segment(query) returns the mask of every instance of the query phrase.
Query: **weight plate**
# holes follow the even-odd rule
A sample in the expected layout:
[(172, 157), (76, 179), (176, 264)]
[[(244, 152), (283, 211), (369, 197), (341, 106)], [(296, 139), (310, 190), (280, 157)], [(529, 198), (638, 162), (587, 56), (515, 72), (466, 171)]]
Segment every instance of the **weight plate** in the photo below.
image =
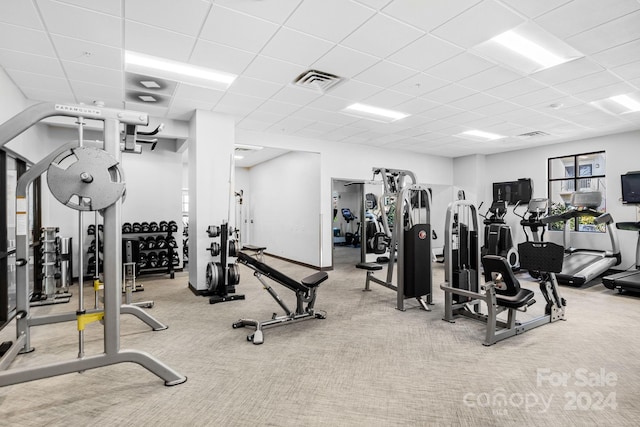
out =
[(125, 185), (123, 181), (123, 174), (115, 158), (103, 150), (91, 147), (76, 147), (64, 152), (51, 162), (47, 171), (47, 182), (52, 194), (61, 203), (75, 210), (88, 211), (102, 210), (112, 205), (122, 198), (125, 190)]

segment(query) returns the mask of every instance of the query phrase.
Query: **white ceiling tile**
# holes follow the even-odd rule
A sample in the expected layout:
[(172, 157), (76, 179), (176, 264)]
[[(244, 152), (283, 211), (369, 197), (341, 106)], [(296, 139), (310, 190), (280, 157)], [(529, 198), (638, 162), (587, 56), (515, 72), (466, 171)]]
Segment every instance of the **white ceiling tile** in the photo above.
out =
[(538, 0), (534, 1), (528, 0), (502, 0), (502, 2), (512, 7), (519, 12), (530, 18), (535, 18), (572, 0)]
[[(44, 74), (38, 74), (29, 72), (13, 70), (6, 70), (8, 74), (16, 84), (20, 87), (35, 89), (42, 89), (64, 93), (70, 89), (70, 87), (66, 79), (62, 78), (49, 76)], [(46, 70), (37, 70), (46, 73)]]
[(603, 71), (603, 67), (587, 57), (577, 59), (543, 70), (530, 75), (530, 77), (536, 80), (549, 85), (554, 85), (598, 72)]
[(391, 89), (413, 96), (420, 96), (437, 89), (441, 88), (450, 84), (448, 81), (437, 78), (424, 73), (418, 73), (392, 86)]
[(99, 82), (102, 85), (122, 88), (123, 80), (122, 72), (114, 69), (100, 67), (74, 62), (62, 61), (63, 66), (68, 78), (71, 80), (93, 83)]
[(265, 101), (261, 98), (236, 94), (226, 93), (216, 106), (213, 111), (239, 116), (244, 116), (251, 112)]
[(211, 6), (210, 2), (202, 0), (181, 0), (177, 2), (173, 0), (135, 0), (137, 1), (123, 1), (125, 9), (125, 18), (127, 19), (173, 31), (194, 37), (198, 35), (204, 21)]
[(343, 40), (341, 44), (379, 57), (384, 58), (400, 49), (422, 36), (424, 33), (387, 16), (381, 14), (377, 14)]
[(256, 109), (256, 111), (264, 111), (273, 114), (286, 116), (291, 114), (295, 112), (301, 108), (297, 105), (271, 100), (267, 100)]
[[(16, 0), (3, 0), (2, 3), (3, 13), (0, 13), (0, 22), (4, 22), (16, 25), (28, 27), (32, 29), (40, 30), (44, 29), (40, 20), (36, 9), (32, 1)], [(10, 14), (6, 12), (10, 10)]]
[(574, 0), (549, 12), (535, 20), (541, 26), (563, 39), (590, 29), (639, 9), (640, 5), (637, 1), (631, 0)]
[(333, 74), (341, 77), (350, 78), (363, 71), (381, 60), (377, 57), (366, 54), (343, 46), (337, 45), (313, 64), (312, 68)]
[(52, 57), (56, 56), (52, 46), (45, 32), (31, 29), (24, 27), (7, 24), (0, 22), (0, 48), (2, 48), (27, 53)]
[(254, 120), (248, 116), (236, 123), (236, 128), (245, 130), (249, 130), (253, 131), (262, 132), (266, 131), (271, 124), (272, 123), (267, 123), (262, 121)]
[[(434, 120), (438, 121), (447, 117), (464, 112), (464, 110), (459, 108), (453, 107), (446, 104), (442, 104), (434, 108), (426, 111), (420, 114), (422, 116)], [(428, 130), (435, 131), (444, 128), (442, 127), (436, 128), (436, 123), (429, 123)]]
[(248, 0), (215, 0), (215, 4), (247, 14), (280, 24), (284, 23), (291, 14), (298, 6), (302, 0), (266, 0), (262, 1)]
[[(364, 134), (362, 128), (353, 127), (347, 126), (343, 126), (333, 131), (327, 132), (326, 136), (334, 140), (339, 140), (356, 135)], [(363, 135), (362, 137), (367, 139), (367, 135)]]
[(194, 50), (189, 61), (191, 64), (216, 70), (236, 74), (241, 74), (251, 62), (255, 56), (255, 54), (245, 51), (227, 46), (199, 39), (196, 43)]
[(608, 49), (592, 56), (592, 59), (606, 67), (611, 68), (615, 67), (636, 61), (640, 61), (640, 39)]
[(276, 83), (287, 84), (294, 81), (302, 72), (306, 71), (306, 67), (275, 59), (260, 55), (248, 66), (244, 73), (245, 76), (251, 77)]
[(450, 103), (453, 101), (473, 95), (478, 92), (460, 85), (454, 84), (449, 85), (428, 93), (421, 97), (437, 102), (443, 103)]
[(353, 29), (358, 27), (375, 14), (375, 10), (351, 1), (339, 0), (307, 0), (302, 2), (299, 6), (286, 22), (287, 26), (333, 42), (339, 42), (351, 33)]
[(277, 114), (263, 110), (255, 110), (246, 116), (246, 119), (259, 122), (266, 123), (270, 126), (275, 123), (285, 118), (287, 114)]
[(273, 57), (282, 60), (306, 66), (310, 65), (321, 57), (332, 48), (334, 44), (325, 40), (294, 30), (282, 27), (271, 39), (261, 51), (261, 55)]
[(566, 42), (585, 54), (590, 55), (640, 38), (640, 11), (638, 11), (608, 22), (599, 26), (566, 39)]
[(625, 79), (634, 79), (640, 77), (640, 61), (636, 61), (631, 63), (620, 66), (612, 69), (611, 71), (616, 75), (621, 77)]
[(404, 47), (395, 53), (388, 57), (388, 61), (394, 62), (407, 67), (422, 71), (441, 62), (451, 58), (463, 52), (463, 49), (427, 34), (415, 41)]
[(125, 49), (136, 52), (159, 57), (183, 62), (187, 61), (195, 43), (195, 38), (174, 32), (163, 30), (157, 27), (146, 25), (131, 21), (125, 21)]
[(22, 91), (26, 98), (37, 101), (46, 102), (52, 102), (63, 103), (61, 102), (78, 103), (70, 88), (64, 91), (60, 92), (46, 89), (38, 88), (33, 88), (23, 87)]
[(119, 70), (123, 70), (123, 55), (121, 49), (74, 38), (56, 35), (52, 35), (51, 38), (59, 58), (65, 60), (91, 65)]
[(0, 65), (4, 68), (30, 72), (36, 70), (46, 70), (47, 75), (63, 78), (65, 77), (62, 67), (57, 59), (45, 56), (35, 55), (20, 52), (12, 50), (0, 49)]
[(348, 80), (329, 90), (332, 96), (334, 96), (351, 100), (355, 102), (369, 97), (383, 90), (382, 87), (365, 83), (355, 80)]
[(41, 12), (47, 23), (47, 28), (50, 33), (62, 35), (76, 38), (110, 46), (118, 47), (122, 47), (122, 38), (121, 19), (115, 16), (93, 11), (67, 4), (57, 2), (50, 0), (39, 0), (38, 3)]
[(526, 78), (526, 77), (486, 90), (486, 93), (501, 98), (508, 99), (533, 91), (542, 89), (546, 86), (530, 78)]
[(237, 94), (268, 98), (278, 92), (282, 87), (282, 85), (266, 81), (243, 76), (239, 76), (228, 89), (228, 92)]
[(58, 1), (66, 3), (99, 12), (101, 12), (117, 16), (118, 17), (122, 16), (121, 0), (58, 0)]
[(551, 88), (547, 87), (541, 89), (530, 92), (511, 98), (510, 97), (510, 101), (523, 106), (529, 106), (538, 105), (542, 103), (550, 103), (559, 98), (565, 97), (563, 93)]
[(228, 9), (213, 4), (210, 12), (201, 31), (200, 37), (204, 39), (256, 53), (262, 48), (278, 29), (278, 25), (270, 22)]
[(295, 116), (305, 118), (312, 120), (325, 122), (333, 124), (337, 126), (342, 126), (352, 124), (360, 119), (343, 114), (339, 112), (328, 111), (314, 108), (304, 107), (294, 113)]
[(473, 110), (477, 108), (493, 104), (500, 101), (500, 99), (483, 93), (474, 93), (474, 94), (454, 101), (450, 103), (450, 105), (467, 110)]
[(307, 126), (311, 125), (314, 121), (301, 118), (291, 117), (287, 117), (274, 125), (268, 130), (271, 131), (290, 133), (294, 133), (302, 129)]
[(356, 76), (355, 79), (366, 83), (386, 87), (391, 86), (415, 74), (414, 70), (404, 67), (395, 64), (387, 61), (381, 61)]
[(439, 64), (425, 70), (428, 74), (450, 81), (455, 81), (463, 79), (487, 69), (492, 68), (494, 64), (486, 60), (468, 52), (464, 52)]
[(501, 101), (496, 103), (478, 107), (476, 107), (473, 111), (488, 116), (498, 116), (508, 111), (513, 110), (520, 107), (513, 103), (506, 101)]
[(465, 78), (458, 81), (457, 83), (476, 90), (483, 91), (521, 78), (522, 76), (506, 68), (498, 66), (494, 66)]
[[(403, 112), (414, 115), (419, 114), (431, 109), (439, 106), (440, 104), (436, 102), (427, 99), (421, 98), (414, 98), (410, 100), (395, 106), (396, 109)], [(417, 121), (422, 121), (421, 119)]]
[(625, 82), (620, 82), (614, 84), (592, 89), (575, 94), (576, 98), (583, 100), (586, 102), (591, 102), (600, 100), (614, 96), (626, 94), (633, 92), (637, 89), (630, 85)]
[(460, 125), (467, 125), (468, 122), (476, 121), (485, 118), (485, 116), (469, 111), (465, 111), (451, 116), (446, 117), (445, 121), (453, 124)]
[(431, 32), (435, 35), (465, 48), (469, 48), (488, 40), (495, 36), (513, 28), (524, 22), (523, 18), (512, 12), (508, 9), (492, 0), (485, 0), (456, 16)]
[(307, 104), (313, 100), (321, 96), (319, 92), (291, 85), (287, 85), (282, 88), (278, 93), (271, 97), (271, 99), (279, 101), (298, 105), (302, 106)]
[(363, 100), (364, 104), (375, 105), (373, 106), (389, 109), (393, 109), (397, 105), (410, 100), (414, 97), (403, 93), (391, 90), (384, 90), (370, 97)]
[[(101, 101), (118, 99), (123, 100), (122, 96), (123, 92), (122, 85), (118, 87), (113, 87), (78, 81), (71, 80), (70, 82), (72, 89), (78, 100), (78, 102), (84, 102), (92, 105), (94, 101)], [(145, 110), (137, 110), (141, 112)]]
[(333, 131), (339, 128), (341, 126), (338, 126), (332, 123), (328, 123), (319, 121), (317, 121), (305, 128), (306, 129), (314, 130), (316, 131), (324, 133)]
[(372, 8), (376, 10), (379, 10), (394, 0), (354, 0), (359, 3), (363, 4)]
[(384, 13), (415, 26), (425, 31), (430, 31), (448, 21), (460, 13), (480, 2), (482, 0), (458, 0), (454, 1), (448, 0), (433, 0), (427, 1), (405, 0), (396, 0), (382, 10)]
[(179, 100), (184, 103), (191, 101), (197, 101), (212, 104), (208, 109), (210, 109), (221, 99), (224, 94), (224, 92), (216, 90), (179, 83), (176, 89), (174, 97), (175, 100)]
[(351, 101), (345, 99), (332, 96), (325, 95), (313, 101), (307, 105), (307, 107), (335, 112), (340, 111), (352, 103)]
[(555, 85), (555, 88), (569, 94), (576, 94), (589, 89), (597, 88), (621, 82), (619, 78), (607, 71), (604, 71), (595, 73), (576, 79)]

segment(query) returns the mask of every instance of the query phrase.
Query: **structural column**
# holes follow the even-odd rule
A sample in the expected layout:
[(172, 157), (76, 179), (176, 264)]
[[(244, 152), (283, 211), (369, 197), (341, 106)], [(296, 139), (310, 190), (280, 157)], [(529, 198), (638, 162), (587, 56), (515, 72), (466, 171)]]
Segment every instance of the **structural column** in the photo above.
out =
[(210, 259), (210, 255), (207, 251), (211, 240), (207, 235), (206, 230), (209, 225), (219, 225), (224, 221), (229, 221), (232, 225), (234, 212), (230, 209), (230, 200), (233, 195), (233, 190), (230, 186), (232, 172), (235, 135), (235, 123), (233, 117), (196, 109), (190, 121), (188, 147), (189, 216), (189, 286), (196, 291), (207, 290), (206, 277), (206, 266)]

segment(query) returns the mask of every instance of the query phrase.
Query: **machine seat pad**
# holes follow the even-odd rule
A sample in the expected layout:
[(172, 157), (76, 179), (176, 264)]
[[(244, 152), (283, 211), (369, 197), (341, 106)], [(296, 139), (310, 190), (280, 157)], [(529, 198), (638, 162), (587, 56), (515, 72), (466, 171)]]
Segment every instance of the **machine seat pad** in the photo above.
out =
[(368, 262), (361, 262), (357, 264), (356, 263), (356, 268), (360, 269), (364, 269), (370, 271), (375, 271), (380, 270), (383, 268), (380, 264)]
[(520, 288), (517, 294), (511, 296), (507, 295), (496, 294), (496, 303), (501, 306), (512, 308), (516, 309), (525, 306), (532, 305), (535, 300), (532, 302), (534, 296), (534, 292), (528, 289)]
[(320, 271), (318, 272), (313, 274), (302, 279), (301, 282), (304, 285), (310, 288), (312, 288), (317, 287), (317, 286), (328, 278), (328, 274), (326, 272)]

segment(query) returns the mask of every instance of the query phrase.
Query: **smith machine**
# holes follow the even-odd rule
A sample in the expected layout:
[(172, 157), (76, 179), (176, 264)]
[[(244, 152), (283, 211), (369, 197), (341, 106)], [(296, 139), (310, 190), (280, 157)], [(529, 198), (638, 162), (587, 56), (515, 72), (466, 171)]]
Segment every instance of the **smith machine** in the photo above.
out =
[[(43, 103), (32, 106), (0, 125), (0, 147), (47, 117), (66, 116), (77, 118), (78, 141), (66, 144), (51, 153), (24, 173), (18, 181), (16, 195), (16, 308), (14, 316), (16, 323), (16, 340), (3, 345), (4, 351), (0, 358), (0, 386), (4, 386), (127, 362), (137, 363), (162, 379), (167, 386), (181, 384), (188, 379), (149, 354), (141, 351), (120, 349), (120, 313), (134, 314), (155, 330), (167, 329), (137, 306), (121, 305), (122, 279), (121, 204), (125, 189), (123, 172), (119, 165), (121, 153), (120, 129), (122, 123), (128, 128), (123, 148), (135, 143), (135, 126), (148, 126), (148, 117), (146, 113), (82, 105)], [(47, 171), (47, 180), (50, 191), (58, 201), (70, 208), (79, 211), (78, 227), (79, 235), (84, 232), (82, 211), (100, 211), (104, 218), (104, 310), (84, 310), (82, 274), (79, 274), (79, 306), (77, 312), (34, 317), (29, 310), (29, 226), (27, 190), (30, 183)], [(33, 351), (30, 341), (30, 327), (76, 320), (79, 337), (78, 359), (39, 366), (8, 369), (17, 355)], [(98, 355), (84, 356), (84, 331), (86, 324), (100, 320), (104, 326), (104, 352)], [(103, 121), (103, 141), (84, 141), (83, 128), (86, 119)], [(83, 263), (82, 251), (78, 251), (78, 265), (81, 273)]]
[[(429, 190), (424, 184), (417, 184), (415, 175), (410, 171), (385, 168), (373, 168), (373, 178), (381, 176), (384, 188), (384, 192), (379, 204), (381, 208), (384, 232), (376, 233), (371, 244), (379, 254), (389, 252), (386, 280), (375, 277), (373, 272), (384, 268), (378, 263), (360, 262), (356, 267), (368, 271), (364, 291), (370, 291), (370, 281), (372, 281), (397, 292), (397, 309), (404, 311), (404, 299), (415, 298), (423, 309), (430, 311), (429, 305), (432, 301), (431, 236), (430, 214), (431, 200)], [(397, 258), (397, 284), (393, 285), (393, 279), (396, 256)], [(393, 215), (391, 225), (389, 217), (390, 211)]]

